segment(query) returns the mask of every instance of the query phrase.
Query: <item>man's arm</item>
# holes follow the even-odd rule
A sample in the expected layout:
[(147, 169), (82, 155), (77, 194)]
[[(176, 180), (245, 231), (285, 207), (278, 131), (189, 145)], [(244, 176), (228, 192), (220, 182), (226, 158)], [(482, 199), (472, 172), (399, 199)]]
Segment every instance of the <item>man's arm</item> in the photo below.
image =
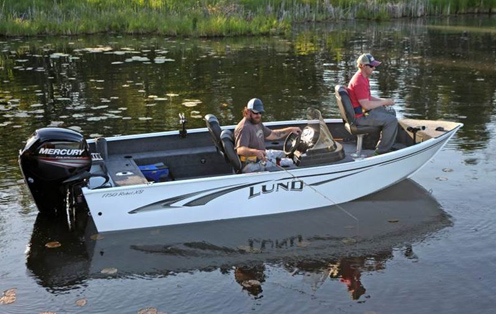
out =
[(260, 150), (243, 146), (241, 146), (236, 149), (237, 154), (241, 156), (255, 156), (259, 159), (261, 160), (265, 160), (266, 153), (265, 150)]
[(363, 108), (367, 110), (371, 110), (382, 106), (387, 106), (394, 105), (394, 100), (392, 99), (388, 99), (373, 97), (372, 96), (370, 100), (366, 99), (359, 99), (358, 101)]
[(278, 140), (283, 138), (287, 136), (288, 134), (293, 133), (297, 133), (301, 132), (301, 129), (298, 127), (288, 127), (282, 129), (272, 130), (272, 131), (269, 136), (266, 137), (267, 140)]

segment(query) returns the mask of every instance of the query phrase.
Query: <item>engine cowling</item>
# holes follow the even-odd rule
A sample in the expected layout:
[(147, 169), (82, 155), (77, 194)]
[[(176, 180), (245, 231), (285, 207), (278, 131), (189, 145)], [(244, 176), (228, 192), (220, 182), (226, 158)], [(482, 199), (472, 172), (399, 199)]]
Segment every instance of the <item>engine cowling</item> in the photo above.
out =
[(91, 168), (91, 154), (89, 150), (87, 142), (81, 134), (72, 130), (61, 128), (43, 128), (35, 131), (28, 140), (24, 148), (20, 151), (19, 162), (25, 180), (40, 212), (54, 214), (65, 210), (68, 184), (64, 183), (70, 179), (89, 171)]

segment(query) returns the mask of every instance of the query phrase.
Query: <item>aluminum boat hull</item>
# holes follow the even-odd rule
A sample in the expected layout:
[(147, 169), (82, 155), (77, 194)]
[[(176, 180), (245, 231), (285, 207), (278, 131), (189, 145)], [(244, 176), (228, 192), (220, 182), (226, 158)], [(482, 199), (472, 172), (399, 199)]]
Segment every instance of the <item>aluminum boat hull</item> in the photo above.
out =
[[(96, 189), (83, 187), (82, 191), (92, 217), (99, 232), (103, 232), (221, 220), (307, 210), (345, 203), (381, 190), (411, 176), (439, 152), (462, 125), (454, 122), (452, 128), (440, 135), (390, 153), (352, 161), (272, 172), (262, 172), (246, 174), (230, 174), (183, 180)], [(194, 132), (206, 132), (206, 129), (199, 129)], [(115, 140), (127, 140), (123, 138)]]

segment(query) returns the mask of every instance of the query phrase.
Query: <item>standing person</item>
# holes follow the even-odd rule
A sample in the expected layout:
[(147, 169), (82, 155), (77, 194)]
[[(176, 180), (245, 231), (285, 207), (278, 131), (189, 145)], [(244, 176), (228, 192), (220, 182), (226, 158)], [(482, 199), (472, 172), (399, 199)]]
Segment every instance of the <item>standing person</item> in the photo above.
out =
[(286, 166), (293, 163), (291, 159), (285, 157), (284, 151), (274, 150), (266, 150), (265, 145), (265, 140), (279, 140), (291, 133), (299, 133), (301, 128), (295, 127), (290, 127), (274, 130), (268, 128), (262, 124), (262, 115), (264, 112), (264, 107), (262, 101), (257, 98), (253, 98), (247, 104), (243, 111), (244, 118), (237, 125), (234, 132), (235, 140), (235, 149), (240, 158), (243, 165), (242, 173), (270, 170), (277, 170), (276, 159), (281, 159), (281, 166)]
[(369, 79), (373, 72), (375, 67), (379, 66), (382, 62), (375, 60), (373, 56), (369, 54), (362, 54), (357, 60), (357, 64), (358, 70), (352, 78), (348, 85), (349, 96), (355, 111), (356, 125), (377, 126), (381, 127), (381, 137), (376, 146), (375, 155), (382, 154), (390, 151), (396, 139), (398, 124), (394, 110), (384, 107), (394, 105), (394, 99), (379, 98), (371, 96), (370, 89)]

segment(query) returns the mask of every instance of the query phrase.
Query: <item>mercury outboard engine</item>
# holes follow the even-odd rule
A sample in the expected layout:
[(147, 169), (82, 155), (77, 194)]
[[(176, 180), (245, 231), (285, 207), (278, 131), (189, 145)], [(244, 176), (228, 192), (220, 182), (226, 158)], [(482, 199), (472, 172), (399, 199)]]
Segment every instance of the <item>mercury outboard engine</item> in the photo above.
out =
[(91, 167), (91, 155), (86, 141), (81, 134), (72, 130), (60, 128), (43, 128), (35, 131), (28, 140), (24, 149), (20, 151), (19, 162), (25, 180), (40, 212), (50, 214), (65, 213), (67, 192), (69, 187), (81, 182), (89, 176), (89, 171)]

